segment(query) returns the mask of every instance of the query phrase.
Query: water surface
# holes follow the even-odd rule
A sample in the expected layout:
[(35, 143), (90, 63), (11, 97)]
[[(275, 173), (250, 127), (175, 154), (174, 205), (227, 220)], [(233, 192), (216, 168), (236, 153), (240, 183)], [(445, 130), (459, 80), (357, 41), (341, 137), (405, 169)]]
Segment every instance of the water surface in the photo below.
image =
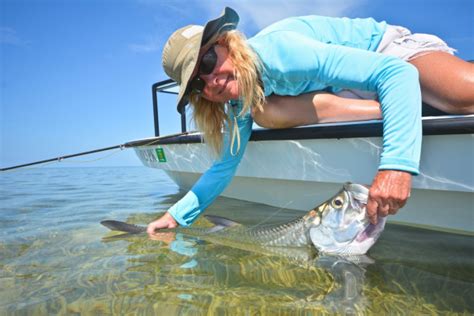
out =
[[(310, 314), (378, 314), (382, 313), (405, 314), (474, 314), (474, 251), (473, 238), (388, 224), (380, 240), (371, 250), (368, 258), (350, 260), (332, 257), (311, 257), (307, 260), (297, 260), (283, 256), (273, 256), (241, 250), (181, 234), (164, 234), (155, 241), (143, 236), (112, 238), (113, 234), (98, 223), (105, 219), (125, 220), (131, 223), (146, 224), (168, 208), (183, 195), (163, 172), (142, 167), (104, 168), (37, 169), (0, 174), (0, 315), (27, 314), (147, 314), (166, 315), (181, 314), (192, 315), (215, 314), (243, 315)], [(281, 209), (227, 198), (219, 198), (206, 213), (228, 217), (248, 225), (255, 225), (287, 221), (301, 215), (298, 211)], [(203, 219), (196, 225), (207, 225)]]

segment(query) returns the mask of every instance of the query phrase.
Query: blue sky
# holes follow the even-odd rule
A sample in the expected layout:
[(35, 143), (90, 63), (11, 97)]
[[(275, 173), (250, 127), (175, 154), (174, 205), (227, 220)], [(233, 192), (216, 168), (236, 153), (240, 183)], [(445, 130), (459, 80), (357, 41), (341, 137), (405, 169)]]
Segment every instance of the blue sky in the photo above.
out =
[[(474, 59), (474, 0), (312, 0), (219, 1), (125, 0), (0, 0), (0, 147), (0, 163), (2, 167), (114, 145), (137, 139), (153, 136), (153, 117), (151, 101), (151, 84), (166, 78), (161, 67), (161, 50), (168, 36), (176, 29), (188, 24), (201, 24), (219, 15), (224, 6), (231, 6), (239, 12), (241, 19), (240, 29), (249, 37), (268, 24), (288, 16), (312, 14), (355, 17), (370, 17), (410, 28), (414, 32), (437, 34), (458, 50), (458, 56), (465, 59)], [(173, 97), (165, 96), (160, 98), (160, 121), (162, 134), (178, 132), (180, 127)], [(67, 166), (112, 166), (141, 165), (132, 150), (126, 150), (103, 160), (86, 164), (68, 163)], [(77, 158), (81, 160), (96, 159), (101, 156)]]

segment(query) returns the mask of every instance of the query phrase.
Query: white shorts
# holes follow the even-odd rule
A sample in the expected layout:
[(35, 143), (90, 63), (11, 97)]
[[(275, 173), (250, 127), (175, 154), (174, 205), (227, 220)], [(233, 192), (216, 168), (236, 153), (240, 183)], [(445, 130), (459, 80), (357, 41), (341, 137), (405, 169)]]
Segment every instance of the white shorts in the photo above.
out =
[(411, 34), (410, 30), (405, 27), (388, 25), (385, 33), (376, 51), (376, 52), (397, 57), (403, 60), (408, 61), (431, 52), (439, 51), (448, 53), (454, 55), (455, 49), (451, 48), (440, 38), (434, 35), (419, 33)]
[[(442, 39), (434, 35), (418, 33), (413, 34), (406, 28), (399, 26), (388, 25), (376, 52), (379, 53), (392, 56), (397, 57), (405, 61), (409, 61), (413, 59), (427, 54), (431, 52), (439, 51), (448, 53), (453, 55), (455, 50), (447, 45)], [(343, 90), (335, 94), (346, 98), (365, 99), (376, 99), (376, 93), (352, 89), (350, 90)]]

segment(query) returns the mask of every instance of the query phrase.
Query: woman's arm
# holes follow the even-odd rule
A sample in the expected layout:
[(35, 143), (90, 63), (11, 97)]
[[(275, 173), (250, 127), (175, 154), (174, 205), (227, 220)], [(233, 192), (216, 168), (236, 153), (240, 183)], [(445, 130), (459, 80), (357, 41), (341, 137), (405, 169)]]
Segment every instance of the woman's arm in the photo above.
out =
[[(240, 136), (240, 149), (237, 154), (237, 142), (235, 142), (233, 150), (235, 154), (233, 156), (230, 150), (232, 134), (232, 126), (226, 126), (226, 130), (224, 134), (224, 142), (221, 156), (200, 178), (186, 195), (176, 203), (159, 219), (153, 222), (148, 225), (148, 233), (153, 233), (156, 229), (165, 228), (170, 228), (174, 224), (178, 224), (182, 226), (187, 226), (193, 223), (197, 218), (222, 192), (231, 181), (241, 160), (252, 131), (252, 119), (250, 114), (245, 114), (237, 119)], [(235, 114), (239, 113), (239, 109), (235, 109)]]
[(335, 91), (339, 89), (356, 89), (376, 92), (380, 101), (383, 119), (383, 146), (378, 173), (375, 178), (369, 194), (368, 212), (372, 221), (376, 222), (376, 214), (383, 215), (395, 213), (406, 202), (411, 188), (411, 174), (418, 174), (421, 149), (421, 94), (417, 69), (411, 65), (394, 57), (358, 49), (323, 43), (294, 32), (280, 31), (252, 39), (252, 45), (264, 62), (267, 75), (263, 80), (266, 85), (266, 93), (294, 95), (307, 92), (308, 89), (321, 90), (330, 87)]

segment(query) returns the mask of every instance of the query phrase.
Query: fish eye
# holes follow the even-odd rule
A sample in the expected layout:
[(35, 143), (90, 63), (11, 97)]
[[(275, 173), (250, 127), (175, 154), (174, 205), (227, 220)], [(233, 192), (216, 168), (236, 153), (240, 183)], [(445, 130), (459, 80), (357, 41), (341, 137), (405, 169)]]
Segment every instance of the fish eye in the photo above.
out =
[(333, 207), (337, 209), (341, 208), (343, 205), (343, 199), (341, 197), (337, 197), (331, 201), (332, 208)]

